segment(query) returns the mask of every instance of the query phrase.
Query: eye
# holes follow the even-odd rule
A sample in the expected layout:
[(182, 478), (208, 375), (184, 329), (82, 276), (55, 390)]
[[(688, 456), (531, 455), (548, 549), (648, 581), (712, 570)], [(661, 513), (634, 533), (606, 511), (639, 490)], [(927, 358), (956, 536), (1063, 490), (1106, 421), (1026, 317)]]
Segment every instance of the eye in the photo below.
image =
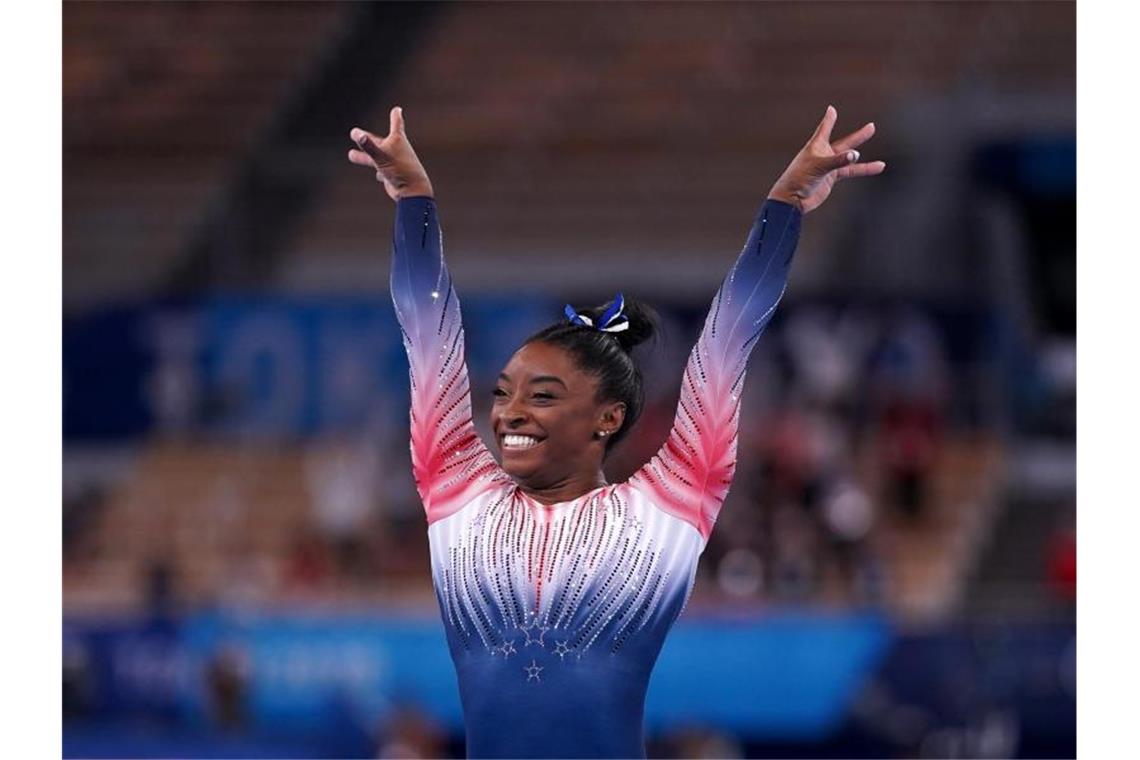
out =
[(537, 392), (533, 394), (533, 398), (537, 399), (550, 400), (554, 399), (556, 397), (550, 393), (544, 392)]
[(506, 397), (508, 394), (503, 389), (499, 388), (495, 388), (492, 392), (493, 397), (500, 398)]

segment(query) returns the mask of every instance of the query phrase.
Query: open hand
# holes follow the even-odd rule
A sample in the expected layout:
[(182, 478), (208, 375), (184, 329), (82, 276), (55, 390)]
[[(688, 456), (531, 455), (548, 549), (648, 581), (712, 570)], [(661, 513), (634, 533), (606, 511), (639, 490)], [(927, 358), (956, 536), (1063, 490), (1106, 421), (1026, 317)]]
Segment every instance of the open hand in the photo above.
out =
[(831, 131), (837, 119), (837, 110), (830, 104), (812, 136), (792, 161), (770, 191), (769, 198), (786, 202), (797, 207), (805, 214), (817, 208), (826, 200), (835, 184), (841, 179), (878, 175), (886, 168), (882, 160), (858, 164), (860, 153), (855, 149), (871, 138), (875, 131), (874, 123), (868, 123), (856, 131), (834, 142), (830, 142)]
[(373, 169), (377, 180), (382, 182), (389, 196), (396, 201), (402, 197), (421, 196), (433, 197), (433, 190), (427, 174), (407, 138), (401, 107), (391, 108), (389, 133), (386, 137), (380, 138), (360, 128), (353, 128), (350, 132), (350, 138), (358, 147), (348, 151), (348, 158), (352, 163)]

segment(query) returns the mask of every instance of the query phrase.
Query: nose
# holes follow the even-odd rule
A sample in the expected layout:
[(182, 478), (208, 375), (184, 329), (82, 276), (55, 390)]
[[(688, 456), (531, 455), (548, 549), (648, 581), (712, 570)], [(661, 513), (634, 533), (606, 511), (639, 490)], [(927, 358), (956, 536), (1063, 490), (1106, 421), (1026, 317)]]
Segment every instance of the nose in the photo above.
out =
[(503, 407), (500, 416), (503, 424), (509, 427), (517, 427), (527, 422), (528, 416), (525, 408), (517, 398), (513, 397)]

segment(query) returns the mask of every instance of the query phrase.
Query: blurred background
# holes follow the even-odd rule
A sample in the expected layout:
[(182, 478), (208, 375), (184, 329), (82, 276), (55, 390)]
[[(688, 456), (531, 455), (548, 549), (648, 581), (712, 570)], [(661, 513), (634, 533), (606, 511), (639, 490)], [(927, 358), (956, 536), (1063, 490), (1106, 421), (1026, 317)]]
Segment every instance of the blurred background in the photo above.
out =
[(1074, 757), (1076, 750), (1075, 386), (1076, 8), (1071, 2), (534, 4), (64, 2), (63, 6), (64, 206), (63, 750), (66, 757), (463, 757), (462, 715), (431, 584), (425, 524), (409, 472), (407, 368), (386, 286), (393, 205), (368, 173), (346, 162), (350, 126), (386, 133), (388, 108), (398, 103), (437, 192), (449, 263), (463, 304), (476, 420), (484, 428), (493, 378), (523, 338), (559, 317), (563, 303), (602, 304), (620, 290), (655, 304), (667, 328), (659, 347), (642, 355), (650, 395), (644, 417), (608, 463), (611, 478), (625, 478), (658, 449), (671, 425), (683, 365), (709, 304), (770, 186), (831, 103), (839, 110), (838, 136), (874, 120), (879, 132), (862, 153), (889, 163), (882, 177), (844, 185), (807, 221), (787, 295), (749, 364), (736, 479), (698, 570), (694, 593), (651, 678), (646, 717), (651, 757)]

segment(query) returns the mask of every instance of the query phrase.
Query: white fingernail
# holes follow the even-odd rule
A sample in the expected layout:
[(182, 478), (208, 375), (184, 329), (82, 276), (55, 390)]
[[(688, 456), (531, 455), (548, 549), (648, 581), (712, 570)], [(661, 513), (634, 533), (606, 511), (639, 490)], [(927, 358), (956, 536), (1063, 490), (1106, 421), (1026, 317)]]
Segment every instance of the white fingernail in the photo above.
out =
[(850, 162), (854, 162), (858, 160), (860, 155), (858, 151), (853, 150), (848, 152), (848, 158)]

